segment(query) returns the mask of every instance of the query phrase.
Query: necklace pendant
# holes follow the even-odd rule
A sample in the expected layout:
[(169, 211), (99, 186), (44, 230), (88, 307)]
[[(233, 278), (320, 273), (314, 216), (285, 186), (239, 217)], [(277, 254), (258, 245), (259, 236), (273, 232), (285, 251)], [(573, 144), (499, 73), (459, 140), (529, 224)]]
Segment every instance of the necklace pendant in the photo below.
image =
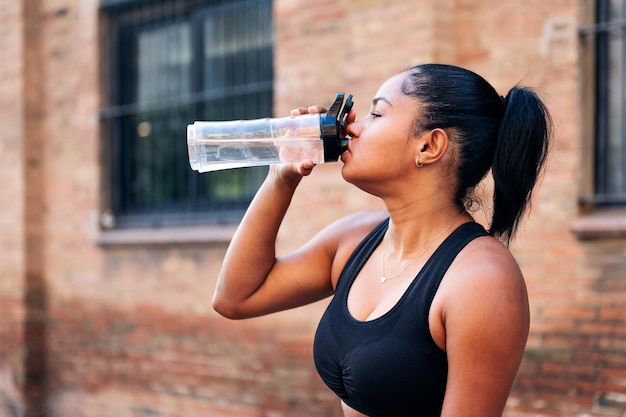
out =
[(385, 283), (387, 280), (387, 278), (383, 276), (380, 278), (381, 283)]

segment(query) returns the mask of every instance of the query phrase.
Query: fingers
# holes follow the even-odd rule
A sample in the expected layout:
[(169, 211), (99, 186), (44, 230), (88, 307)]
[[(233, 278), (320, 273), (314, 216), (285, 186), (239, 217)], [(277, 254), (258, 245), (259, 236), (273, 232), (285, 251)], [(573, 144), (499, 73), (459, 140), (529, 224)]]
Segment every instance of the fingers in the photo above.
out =
[(322, 113), (327, 111), (327, 110), (324, 106), (318, 105), (314, 105), (309, 107), (308, 108), (308, 113), (312, 113), (310, 114), (317, 113)]
[(311, 159), (300, 162), (302, 163), (297, 164), (297, 169), (298, 173), (302, 176), (308, 176), (312, 171), (315, 166), (315, 164)]
[[(299, 107), (291, 110), (291, 116), (296, 116), (305, 114), (309, 114), (322, 113), (327, 111), (327, 109), (320, 105), (315, 105), (308, 107)], [(356, 111), (353, 109), (351, 109), (348, 114), (346, 118), (346, 125), (351, 123), (356, 120)]]
[(304, 114), (308, 113), (307, 112), (307, 108), (301, 107), (299, 107), (295, 109), (292, 109), (290, 113), (292, 117), (293, 116), (296, 116)]
[(291, 110), (290, 114), (292, 115), (290, 116), (296, 116), (306, 114), (313, 114), (326, 112), (327, 110), (324, 106), (318, 105), (312, 105), (314, 106), (304, 107), (299, 107)]
[(315, 165), (314, 161), (309, 159), (299, 163), (270, 165), (270, 174), (283, 183), (291, 187), (297, 187), (303, 177), (310, 175)]

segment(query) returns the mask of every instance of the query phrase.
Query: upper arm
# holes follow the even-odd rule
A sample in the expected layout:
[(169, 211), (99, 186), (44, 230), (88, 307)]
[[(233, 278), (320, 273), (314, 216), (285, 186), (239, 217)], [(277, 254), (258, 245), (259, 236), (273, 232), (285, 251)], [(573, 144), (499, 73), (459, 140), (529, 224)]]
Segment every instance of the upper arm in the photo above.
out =
[(246, 317), (263, 315), (304, 305), (320, 300), (332, 294), (339, 275), (348, 258), (358, 243), (382, 220), (383, 216), (376, 212), (360, 212), (338, 220), (323, 229), (304, 245), (291, 252), (278, 256), (266, 277), (258, 288), (245, 302)]
[(519, 267), (508, 251), (492, 238), (480, 238), (461, 258), (452, 273), (442, 311), (442, 319), (445, 330), (445, 346), (448, 359), (448, 380), (442, 417), (471, 416), (489, 417), (501, 415), (519, 367), (528, 335), (529, 317), (527, 293)]

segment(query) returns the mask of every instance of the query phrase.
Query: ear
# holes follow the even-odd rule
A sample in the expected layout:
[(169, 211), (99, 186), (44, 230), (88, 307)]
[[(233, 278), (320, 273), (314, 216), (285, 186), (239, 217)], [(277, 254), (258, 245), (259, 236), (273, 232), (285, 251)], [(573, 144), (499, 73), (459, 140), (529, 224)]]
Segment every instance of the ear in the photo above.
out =
[(423, 133), (417, 140), (415, 160), (425, 165), (434, 163), (442, 158), (446, 152), (449, 144), (449, 136), (443, 129), (437, 128), (427, 132)]

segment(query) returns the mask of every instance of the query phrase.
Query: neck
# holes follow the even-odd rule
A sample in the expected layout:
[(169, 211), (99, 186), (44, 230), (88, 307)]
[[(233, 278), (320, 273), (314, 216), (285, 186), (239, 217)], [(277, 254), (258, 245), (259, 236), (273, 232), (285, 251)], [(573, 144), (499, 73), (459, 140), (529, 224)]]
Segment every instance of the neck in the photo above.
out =
[[(436, 247), (455, 229), (460, 225), (468, 221), (473, 221), (472, 217), (457, 205), (453, 203), (443, 204), (432, 204), (432, 198), (428, 205), (416, 203), (389, 211), (390, 217), (389, 228), (386, 236), (390, 249), (390, 253), (394, 258), (399, 259), (410, 257), (422, 251)], [(432, 248), (426, 247), (432, 244)]]

